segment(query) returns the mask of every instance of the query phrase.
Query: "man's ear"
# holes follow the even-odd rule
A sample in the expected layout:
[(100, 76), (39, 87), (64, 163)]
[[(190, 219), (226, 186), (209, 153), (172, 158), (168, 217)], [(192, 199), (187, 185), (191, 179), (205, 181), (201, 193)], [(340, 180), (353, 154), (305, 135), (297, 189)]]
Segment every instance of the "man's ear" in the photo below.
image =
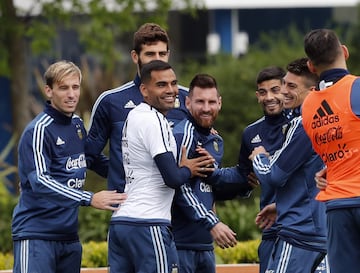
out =
[(258, 102), (259, 103), (260, 103), (259, 96), (260, 96), (258, 91), (255, 92)]
[(131, 52), (130, 52), (133, 63), (137, 65), (138, 63), (138, 61), (139, 57), (135, 50), (131, 50)]
[(45, 85), (44, 89), (44, 93), (47, 98), (50, 99), (52, 98), (52, 87), (51, 89), (49, 85)]
[(141, 83), (139, 89), (140, 87), (140, 91), (143, 97), (146, 98), (148, 97), (148, 91), (145, 85), (146, 84)]
[(316, 69), (310, 59), (309, 61), (308, 59), (307, 64), (309, 71), (315, 74), (316, 74)]
[(349, 57), (349, 53), (348, 49), (345, 45), (341, 45), (345, 59), (346, 61)]
[(185, 100), (185, 105), (188, 110), (189, 110), (190, 106), (190, 99), (187, 95), (186, 97)]
[(219, 104), (218, 109), (220, 112), (222, 105), (222, 98), (220, 95), (219, 100)]

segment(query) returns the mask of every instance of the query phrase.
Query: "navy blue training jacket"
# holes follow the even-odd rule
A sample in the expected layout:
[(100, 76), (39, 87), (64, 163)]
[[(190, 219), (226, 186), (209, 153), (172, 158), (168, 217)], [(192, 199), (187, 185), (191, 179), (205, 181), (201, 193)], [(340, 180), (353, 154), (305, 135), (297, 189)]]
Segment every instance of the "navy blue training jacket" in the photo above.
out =
[[(249, 125), (244, 129), (238, 161), (238, 165), (242, 172), (247, 174), (253, 171), (252, 161), (248, 159), (249, 155), (252, 153), (253, 149), (259, 146), (263, 146), (270, 155), (273, 155), (276, 150), (280, 149), (284, 141), (288, 120), (283, 112), (282, 114), (270, 116), (266, 115)], [(271, 186), (267, 184), (261, 184), (260, 201), (260, 210), (269, 204), (275, 202), (275, 189)], [(263, 230), (263, 237), (264, 239), (276, 237), (276, 227)]]
[[(213, 239), (209, 231), (219, 220), (213, 211), (214, 198), (211, 185), (207, 184), (202, 178), (196, 177), (176, 190), (172, 210), (172, 226), (177, 249), (198, 250), (213, 250)], [(209, 129), (196, 126), (191, 117), (187, 119), (183, 120), (174, 127), (173, 132), (177, 143), (178, 151), (178, 161), (181, 157), (181, 147), (184, 146), (187, 148), (188, 158), (193, 158), (198, 156), (195, 150), (197, 146), (201, 146), (207, 150), (216, 160), (213, 166), (218, 167), (221, 163), (223, 152), (223, 140), (219, 135), (211, 134)]]
[(315, 173), (323, 167), (323, 163), (319, 156), (313, 151), (311, 143), (304, 131), (301, 116), (292, 119), (286, 137), (285, 141), (281, 149), (276, 152), (270, 159), (263, 154), (257, 155), (252, 163), (256, 174), (261, 182), (261, 186), (266, 185), (276, 188), (276, 203), (278, 216), (277, 220), (278, 234), (279, 237), (290, 243), (309, 250), (324, 252), (326, 251), (326, 232), (325, 205), (314, 199), (318, 192), (314, 179)]
[(12, 229), (12, 236), (14, 240), (31, 239), (54, 240), (73, 241), (78, 240), (78, 207), (82, 205), (89, 206), (93, 193), (81, 190), (85, 182), (87, 164), (84, 152), (86, 133), (82, 120), (77, 116), (67, 117), (47, 104), (45, 110), (36, 117), (25, 129), (20, 139), (18, 165), (20, 181), (20, 199), (13, 212)]

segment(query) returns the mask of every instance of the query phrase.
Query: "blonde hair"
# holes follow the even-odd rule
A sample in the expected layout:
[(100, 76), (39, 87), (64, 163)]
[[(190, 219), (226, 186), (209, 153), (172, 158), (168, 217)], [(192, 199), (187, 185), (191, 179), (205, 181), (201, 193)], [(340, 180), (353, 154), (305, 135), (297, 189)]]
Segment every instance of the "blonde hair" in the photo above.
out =
[(77, 65), (76, 66), (73, 62), (62, 60), (64, 61), (60, 61), (56, 62), (49, 66), (44, 75), (45, 84), (52, 88), (54, 83), (61, 83), (64, 78), (65, 77), (69, 75), (76, 75), (79, 77), (80, 83), (82, 79), (82, 75), (81, 71)]

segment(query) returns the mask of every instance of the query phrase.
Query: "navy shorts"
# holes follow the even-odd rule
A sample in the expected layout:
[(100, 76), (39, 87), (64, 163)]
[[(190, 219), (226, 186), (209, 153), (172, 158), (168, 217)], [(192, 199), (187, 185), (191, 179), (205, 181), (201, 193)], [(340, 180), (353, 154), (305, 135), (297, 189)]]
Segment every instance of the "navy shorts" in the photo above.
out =
[(331, 270), (331, 273), (356, 273), (360, 272), (360, 208), (344, 208), (340, 209), (335, 209), (327, 211), (328, 243), (327, 250), (328, 248), (328, 257)]
[(274, 246), (276, 240), (275, 239), (277, 238), (274, 238), (270, 239), (262, 239), (262, 240), (258, 248), (258, 252), (259, 260), (260, 264), (259, 265), (260, 270), (259, 273), (265, 273), (266, 268)]
[(325, 253), (309, 250), (295, 246), (281, 239), (278, 239), (275, 244), (271, 255), (269, 261), (266, 272), (283, 273), (310, 273), (315, 272), (316, 269), (325, 256)]
[(151, 226), (112, 224), (109, 229), (108, 249), (109, 269), (109, 273), (178, 273), (178, 257), (172, 233), (168, 227), (160, 225)]
[(179, 273), (216, 273), (216, 265), (214, 251), (212, 250), (206, 251), (184, 250), (178, 250), (179, 260)]
[(81, 267), (82, 247), (79, 241), (73, 242), (37, 240), (21, 240), (19, 241), (14, 241), (14, 262), (13, 273), (29, 273), (35, 272), (44, 273), (42, 272), (51, 273), (79, 273)]

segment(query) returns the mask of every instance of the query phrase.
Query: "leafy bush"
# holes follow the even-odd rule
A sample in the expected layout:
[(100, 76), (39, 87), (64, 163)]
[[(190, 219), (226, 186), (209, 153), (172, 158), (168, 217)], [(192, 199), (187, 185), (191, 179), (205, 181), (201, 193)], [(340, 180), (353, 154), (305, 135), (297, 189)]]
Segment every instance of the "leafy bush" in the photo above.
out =
[(12, 212), (14, 207), (15, 207), (17, 200), (17, 198), (16, 198), (9, 193), (4, 184), (0, 178), (0, 213), (1, 217), (0, 226), (0, 252), (7, 253), (7, 252), (11, 252), (12, 248), (11, 227)]
[(94, 268), (95, 267), (106, 267), (107, 265), (107, 255), (108, 251), (107, 246), (107, 242), (97, 242), (91, 241), (83, 244), (82, 263), (82, 267)]
[(81, 241), (84, 242), (95, 241), (99, 242), (106, 241), (107, 237), (109, 222), (110, 222), (111, 212), (109, 211), (99, 210), (92, 207), (80, 207), (79, 214), (79, 236)]
[(216, 212), (219, 217), (221, 221), (228, 225), (228, 226), (237, 233), (236, 237), (238, 241), (244, 241), (256, 239), (260, 238), (261, 234), (260, 229), (256, 226), (255, 221), (255, 217), (259, 210), (259, 201), (260, 187), (254, 190), (251, 197), (246, 199), (237, 199), (229, 201), (221, 202), (216, 203)]
[(236, 246), (232, 248), (221, 249), (221, 248), (215, 245), (215, 252), (217, 259), (217, 263), (222, 264), (227, 264), (250, 263), (258, 263), (259, 261), (258, 254), (257, 250), (260, 243), (260, 239), (253, 240), (242, 242), (238, 242)]
[(13, 265), (13, 255), (10, 253), (1, 253), (0, 251), (0, 270), (5, 270), (12, 269)]

